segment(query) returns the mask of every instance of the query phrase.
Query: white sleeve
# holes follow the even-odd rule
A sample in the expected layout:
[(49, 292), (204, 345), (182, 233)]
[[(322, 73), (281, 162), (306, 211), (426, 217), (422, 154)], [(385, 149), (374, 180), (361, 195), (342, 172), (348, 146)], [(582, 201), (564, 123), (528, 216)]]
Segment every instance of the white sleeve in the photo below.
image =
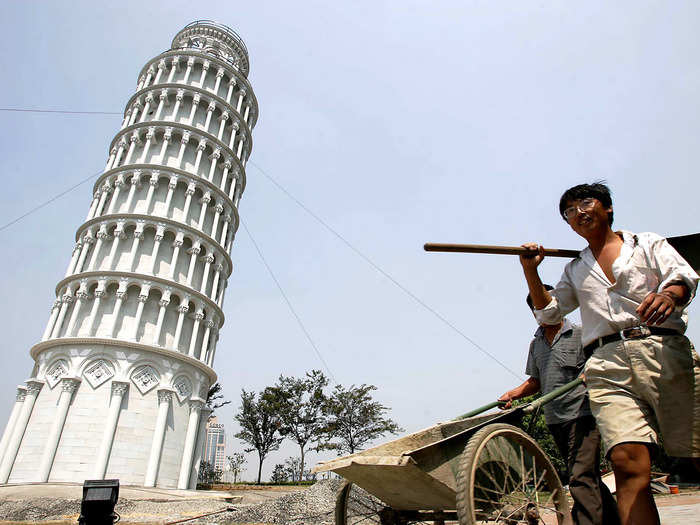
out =
[(543, 309), (534, 311), (535, 317), (539, 324), (556, 324), (562, 321), (565, 315), (576, 309), (579, 305), (578, 299), (571, 278), (571, 272), (572, 260), (566, 267), (559, 282), (554, 289), (549, 291), (552, 299)]
[(688, 287), (689, 293), (689, 298), (685, 306), (691, 301), (695, 295), (699, 279), (698, 275), (682, 256), (671, 246), (665, 238), (655, 236), (650, 236), (649, 249), (652, 260), (657, 267), (660, 273), (660, 284), (657, 291), (661, 291), (666, 287), (675, 282), (682, 282)]

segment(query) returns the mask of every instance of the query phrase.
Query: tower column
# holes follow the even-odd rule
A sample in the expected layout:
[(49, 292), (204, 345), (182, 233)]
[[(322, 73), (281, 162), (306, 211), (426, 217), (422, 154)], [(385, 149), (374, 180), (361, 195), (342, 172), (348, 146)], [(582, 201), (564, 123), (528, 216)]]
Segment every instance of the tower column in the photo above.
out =
[(140, 187), (141, 183), (141, 170), (135, 170), (132, 176), (131, 181), (131, 185), (124, 208), (126, 213), (131, 212), (131, 207), (136, 190)]
[(55, 338), (59, 337), (61, 330), (67, 311), (74, 299), (72, 295), (72, 292), (69, 288), (66, 293), (62, 297), (62, 305), (57, 319), (51, 334), (51, 338)]
[(198, 399), (191, 399), (189, 402), (189, 413), (188, 424), (182, 460), (177, 488), (180, 489), (187, 489), (189, 481), (190, 474), (200, 419), (201, 410), (204, 405), (203, 401)]
[(203, 310), (200, 307), (195, 314), (195, 320), (189, 346), (188, 355), (193, 358), (195, 354), (196, 342), (198, 333), (201, 322), (204, 318)]
[(163, 296), (159, 302), (159, 312), (156, 325), (154, 338), (153, 345), (160, 346), (159, 342), (162, 330), (163, 324), (164, 319), (167, 307), (170, 302), (170, 292), (166, 291)]
[(65, 275), (66, 278), (73, 273), (77, 263), (82, 248), (82, 244), (79, 240), (75, 245), (72, 254), (71, 260)]
[(159, 224), (156, 231), (154, 238), (154, 245), (151, 253), (150, 268), (147, 274), (154, 274), (158, 255), (160, 248), (161, 243), (164, 237), (165, 225)]
[(27, 380), (27, 393), (13, 431), (12, 435), (8, 441), (7, 448), (0, 464), (0, 484), (7, 483), (18, 452), (23, 437), (36, 400), (40, 391), (43, 386), (43, 381), (33, 380)]
[(150, 213), (150, 209), (154, 194), (155, 191), (159, 183), (160, 175), (160, 171), (153, 171), (149, 180), (149, 186), (145, 203), (145, 213)]
[(87, 299), (88, 295), (86, 287), (86, 282), (82, 282), (79, 289), (76, 293), (76, 298), (75, 305), (72, 312), (65, 335), (66, 337), (70, 337), (74, 335), (75, 326), (77, 321), (78, 316), (82, 307), (84, 303)]
[(174, 337), (173, 348), (174, 351), (179, 351), (179, 344), (181, 336), (182, 331), (182, 327), (186, 313), (189, 311), (189, 297), (185, 296), (182, 302), (178, 307), (178, 318)]
[(49, 339), (54, 327), (61, 308), (62, 302), (60, 299), (56, 299), (53, 305), (51, 310), (51, 314), (44, 333), (42, 337), (42, 341)]
[(201, 463), (202, 453), (206, 437), (206, 424), (213, 411), (213, 410), (205, 406), (201, 410), (198, 435), (195, 449), (194, 460), (192, 465), (188, 488), (195, 488), (196, 486), (200, 463)]
[(106, 473), (108, 462), (110, 456), (124, 395), (128, 391), (129, 384), (125, 382), (113, 381), (111, 387), (111, 392), (108, 416), (107, 421), (98, 453), (93, 475), (93, 479), (104, 479)]
[(102, 297), (104, 297), (105, 293), (105, 284), (102, 280), (98, 285), (98, 286), (94, 293), (94, 297), (93, 304), (88, 320), (87, 325), (87, 335), (92, 336), (97, 313), (98, 312)]
[(83, 244), (78, 261), (74, 269), (73, 273), (77, 273), (82, 271), (85, 260), (90, 249), (90, 246), (95, 243), (95, 239), (92, 235), (92, 230), (88, 230), (88, 232), (84, 235), (83, 240)]
[(63, 378), (60, 380), (61, 392), (59, 398), (54, 420), (47, 439), (39, 468), (39, 481), (44, 482), (48, 481), (50, 473), (68, 412), (71, 400), (73, 395), (80, 383), (80, 379), (74, 378)]
[(7, 424), (3, 433), (2, 438), (0, 441), (0, 464), (1, 464), (5, 451), (15, 426), (18, 417), (25, 399), (27, 390), (25, 386), (17, 386), (16, 400), (14, 404)]
[(145, 304), (148, 300), (149, 286), (146, 284), (141, 287), (140, 293), (138, 297), (138, 305), (133, 328), (130, 339), (135, 341), (137, 340), (138, 332), (141, 326), (141, 320)]
[(123, 174), (119, 174), (116, 179), (114, 185), (115, 183), (115, 189), (106, 214), (112, 214), (114, 211), (121, 191), (125, 184), (124, 178)]
[(170, 407), (172, 396), (172, 391), (167, 389), (159, 389), (157, 393), (158, 399), (158, 411), (151, 449), (148, 462), (144, 485), (146, 487), (155, 487), (162, 448), (165, 436), (167, 417), (168, 411)]

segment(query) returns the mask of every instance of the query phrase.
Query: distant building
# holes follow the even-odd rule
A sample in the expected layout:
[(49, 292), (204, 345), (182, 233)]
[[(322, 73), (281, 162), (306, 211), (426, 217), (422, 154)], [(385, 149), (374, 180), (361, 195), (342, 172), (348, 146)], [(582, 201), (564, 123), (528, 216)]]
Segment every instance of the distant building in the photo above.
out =
[(211, 464), (215, 469), (219, 469), (223, 472), (225, 468), (226, 461), (225, 450), (225, 436), (224, 425), (218, 423), (216, 417), (212, 417), (206, 426), (206, 433), (203, 452), (202, 456), (202, 460)]

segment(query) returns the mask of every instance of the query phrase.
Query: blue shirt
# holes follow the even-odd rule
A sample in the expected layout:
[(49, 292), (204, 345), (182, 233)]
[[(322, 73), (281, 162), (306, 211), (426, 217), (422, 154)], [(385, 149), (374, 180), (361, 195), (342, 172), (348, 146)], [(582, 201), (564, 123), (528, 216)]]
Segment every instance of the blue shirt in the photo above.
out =
[[(535, 334), (530, 346), (526, 368), (526, 374), (540, 382), (541, 392), (545, 394), (576, 379), (582, 371), (585, 361), (581, 343), (581, 328), (564, 319), (562, 327), (550, 345), (545, 336), (543, 327), (539, 327)], [(565, 394), (551, 401), (542, 407), (547, 424), (554, 424), (561, 423), (591, 414), (585, 385), (580, 385)]]

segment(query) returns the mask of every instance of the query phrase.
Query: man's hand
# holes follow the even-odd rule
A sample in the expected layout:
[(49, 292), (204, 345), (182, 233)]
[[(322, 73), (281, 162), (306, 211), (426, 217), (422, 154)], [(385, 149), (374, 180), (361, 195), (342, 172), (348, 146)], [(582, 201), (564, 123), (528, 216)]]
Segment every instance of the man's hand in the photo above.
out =
[(521, 246), (531, 251), (531, 254), (523, 255), (519, 255), (520, 262), (525, 271), (536, 269), (545, 257), (544, 252), (544, 248), (536, 243), (526, 243)]
[(674, 294), (665, 290), (660, 293), (649, 293), (635, 311), (639, 316), (641, 321), (649, 325), (660, 325), (672, 314), (679, 298)]
[(503, 410), (508, 409), (512, 407), (512, 403), (513, 397), (512, 399), (511, 395), (510, 391), (509, 391), (500, 396), (497, 401), (501, 402), (505, 402), (505, 405), (499, 405), (499, 408)]

